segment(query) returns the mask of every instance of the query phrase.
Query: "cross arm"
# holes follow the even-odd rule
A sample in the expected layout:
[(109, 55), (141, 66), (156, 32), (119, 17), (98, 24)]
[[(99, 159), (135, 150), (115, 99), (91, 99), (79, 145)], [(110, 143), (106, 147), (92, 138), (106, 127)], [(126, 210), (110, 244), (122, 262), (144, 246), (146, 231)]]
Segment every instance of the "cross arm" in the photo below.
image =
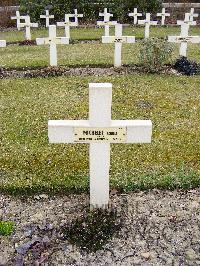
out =
[(36, 44), (39, 45), (48, 45), (48, 44), (50, 45), (51, 43), (58, 44), (69, 44), (69, 38), (67, 37), (57, 37), (53, 39), (49, 38), (36, 38)]
[[(101, 131), (104, 138), (108, 132), (113, 133), (113, 131), (116, 135), (116, 137), (109, 136), (108, 139), (102, 139), (102, 141), (106, 141), (110, 143), (151, 143), (152, 127), (152, 122), (149, 120), (112, 120), (110, 126), (106, 128), (105, 127), (95, 128), (90, 126), (89, 120), (50, 120), (48, 123), (48, 135), (50, 143), (87, 143), (96, 142), (96, 140), (83, 140), (76, 141), (76, 133), (79, 128), (83, 138), (83, 133), (84, 131), (92, 136), (93, 132), (97, 132)], [(99, 138), (102, 136), (98, 136)]]
[(186, 42), (196, 43), (200, 43), (200, 36), (185, 36), (187, 37), (179, 36), (168, 36), (168, 41), (171, 42), (177, 43)]
[(135, 43), (135, 36), (121, 36), (119, 37), (115, 36), (117, 37), (113, 36), (102, 36), (102, 43)]
[(106, 26), (104, 25), (112, 26), (117, 24), (117, 21), (97, 21), (97, 25), (100, 26)]

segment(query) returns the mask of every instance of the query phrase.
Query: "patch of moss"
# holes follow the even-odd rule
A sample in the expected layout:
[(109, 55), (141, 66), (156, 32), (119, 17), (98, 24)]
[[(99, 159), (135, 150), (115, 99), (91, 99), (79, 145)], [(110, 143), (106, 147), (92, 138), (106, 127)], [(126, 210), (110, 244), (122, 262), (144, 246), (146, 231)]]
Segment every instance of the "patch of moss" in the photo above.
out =
[(71, 223), (68, 227), (62, 228), (62, 232), (65, 240), (66, 239), (71, 243), (76, 245), (83, 250), (87, 252), (95, 252), (98, 250), (102, 249), (107, 242), (121, 227), (121, 219), (119, 219), (116, 211), (114, 210), (108, 211), (110, 210), (94, 210), (82, 216)]
[(5, 236), (11, 235), (14, 229), (14, 222), (10, 221), (0, 221), (0, 235)]

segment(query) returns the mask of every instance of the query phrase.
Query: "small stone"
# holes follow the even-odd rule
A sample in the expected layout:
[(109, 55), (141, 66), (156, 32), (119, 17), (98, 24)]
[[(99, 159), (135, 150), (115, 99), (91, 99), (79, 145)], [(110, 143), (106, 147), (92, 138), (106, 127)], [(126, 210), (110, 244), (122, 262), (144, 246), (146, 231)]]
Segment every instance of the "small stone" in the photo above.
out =
[(186, 249), (185, 255), (186, 253), (186, 258), (192, 260), (196, 259), (198, 257), (194, 250), (192, 249), (188, 249), (187, 251)]
[(198, 209), (199, 207), (199, 203), (196, 201), (192, 201), (189, 207), (191, 209)]
[(143, 258), (148, 259), (149, 259), (151, 254), (149, 253), (151, 252), (142, 252), (141, 255)]

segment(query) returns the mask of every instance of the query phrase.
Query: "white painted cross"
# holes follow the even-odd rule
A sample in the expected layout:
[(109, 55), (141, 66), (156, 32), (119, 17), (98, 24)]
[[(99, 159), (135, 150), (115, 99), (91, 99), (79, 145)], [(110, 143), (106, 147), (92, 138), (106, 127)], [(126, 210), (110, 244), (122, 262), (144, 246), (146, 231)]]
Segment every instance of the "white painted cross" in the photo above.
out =
[(196, 25), (196, 21), (191, 20), (190, 15), (190, 13), (185, 13), (185, 17), (184, 21), (178, 20), (177, 21), (177, 25), (181, 25), (185, 24), (192, 25)]
[(150, 13), (146, 13), (146, 20), (138, 20), (138, 24), (140, 25), (144, 25), (145, 23), (145, 38), (149, 38), (150, 32), (150, 25), (157, 25), (158, 22), (156, 21), (151, 21), (150, 17)]
[(110, 143), (151, 143), (152, 127), (152, 122), (149, 120), (112, 120), (111, 117), (112, 93), (112, 84), (108, 83), (89, 83), (89, 120), (50, 120), (48, 123), (48, 135), (50, 143), (86, 143), (90, 144), (90, 152), (89, 156), (90, 160), (90, 208), (104, 208), (108, 207), (109, 201), (109, 179), (110, 157)]
[(78, 14), (78, 13), (77, 9), (74, 9), (74, 14), (69, 14), (69, 18), (70, 17), (75, 19), (74, 22), (77, 23), (78, 26), (78, 18), (84, 17), (83, 16), (83, 14)]
[(187, 55), (187, 46), (188, 42), (195, 43), (200, 43), (200, 36), (189, 36), (189, 24), (182, 24), (181, 27), (181, 32), (180, 36), (168, 36), (168, 41), (171, 42), (176, 43), (180, 43), (180, 49), (179, 53), (181, 57), (182, 56), (186, 57)]
[(70, 21), (71, 14), (65, 14), (65, 21), (63, 22), (57, 22), (57, 26), (60, 27), (65, 27), (65, 36), (68, 38), (70, 38), (70, 25), (71, 27), (76, 26), (78, 26), (78, 24), (79, 23)]
[(56, 45), (59, 44), (69, 44), (69, 38), (65, 37), (57, 37), (56, 34), (56, 25), (49, 25), (49, 37), (45, 38), (37, 38), (36, 41), (37, 45), (49, 45), (50, 47), (50, 65), (53, 66), (57, 66), (57, 49)]
[(161, 13), (157, 13), (158, 18), (159, 17), (162, 17), (161, 21), (161, 25), (165, 25), (165, 18), (170, 16), (170, 13), (166, 13), (165, 10), (165, 8), (162, 8), (162, 12)]
[(142, 16), (142, 13), (138, 13), (137, 10), (137, 8), (134, 8), (134, 12), (133, 13), (129, 13), (128, 16), (133, 17), (134, 17), (134, 25), (136, 25), (138, 21), (138, 17)]
[(198, 13), (194, 13), (194, 8), (191, 8), (191, 10), (189, 14), (190, 16), (190, 21), (193, 21), (196, 16), (196, 18), (200, 15)]
[(115, 36), (102, 36), (102, 43), (115, 43), (114, 61), (114, 66), (117, 67), (121, 67), (122, 63), (122, 43), (135, 43), (135, 36), (122, 36), (122, 24), (117, 24), (115, 27)]
[(4, 40), (0, 40), (0, 47), (6, 47), (6, 41)]
[(50, 19), (53, 19), (54, 17), (54, 15), (50, 15), (49, 12), (49, 10), (45, 10), (46, 15), (40, 15), (40, 18), (44, 18), (46, 21), (46, 27), (49, 27), (49, 23)]
[(19, 25), (21, 28), (25, 27), (26, 29), (26, 40), (31, 40), (31, 35), (30, 28), (33, 27), (38, 27), (38, 23), (31, 23), (30, 20), (30, 16), (26, 15), (28, 16), (25, 16), (25, 23), (21, 23), (20, 21)]
[(109, 13), (107, 10), (107, 8), (104, 8), (104, 13), (99, 13), (99, 16), (103, 16), (104, 17), (103, 21), (97, 21), (97, 25), (100, 26), (105, 26), (105, 36), (109, 36), (109, 27), (111, 26), (115, 26), (117, 23), (117, 21), (110, 21), (110, 17), (113, 17), (113, 14)]
[(20, 25), (19, 25), (22, 19), (25, 20), (26, 16), (21, 16), (19, 11), (16, 11), (16, 16), (12, 16), (11, 19), (13, 20), (17, 20), (17, 29), (20, 30)]

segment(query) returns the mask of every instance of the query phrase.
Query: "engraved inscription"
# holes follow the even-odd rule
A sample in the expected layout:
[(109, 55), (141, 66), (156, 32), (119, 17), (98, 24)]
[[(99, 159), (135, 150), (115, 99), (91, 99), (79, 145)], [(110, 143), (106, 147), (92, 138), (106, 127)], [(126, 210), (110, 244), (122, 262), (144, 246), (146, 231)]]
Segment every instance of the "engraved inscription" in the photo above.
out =
[(74, 127), (74, 132), (75, 142), (97, 142), (101, 141), (114, 142), (126, 142), (126, 127), (110, 128), (86, 128), (76, 127), (75, 129)]

